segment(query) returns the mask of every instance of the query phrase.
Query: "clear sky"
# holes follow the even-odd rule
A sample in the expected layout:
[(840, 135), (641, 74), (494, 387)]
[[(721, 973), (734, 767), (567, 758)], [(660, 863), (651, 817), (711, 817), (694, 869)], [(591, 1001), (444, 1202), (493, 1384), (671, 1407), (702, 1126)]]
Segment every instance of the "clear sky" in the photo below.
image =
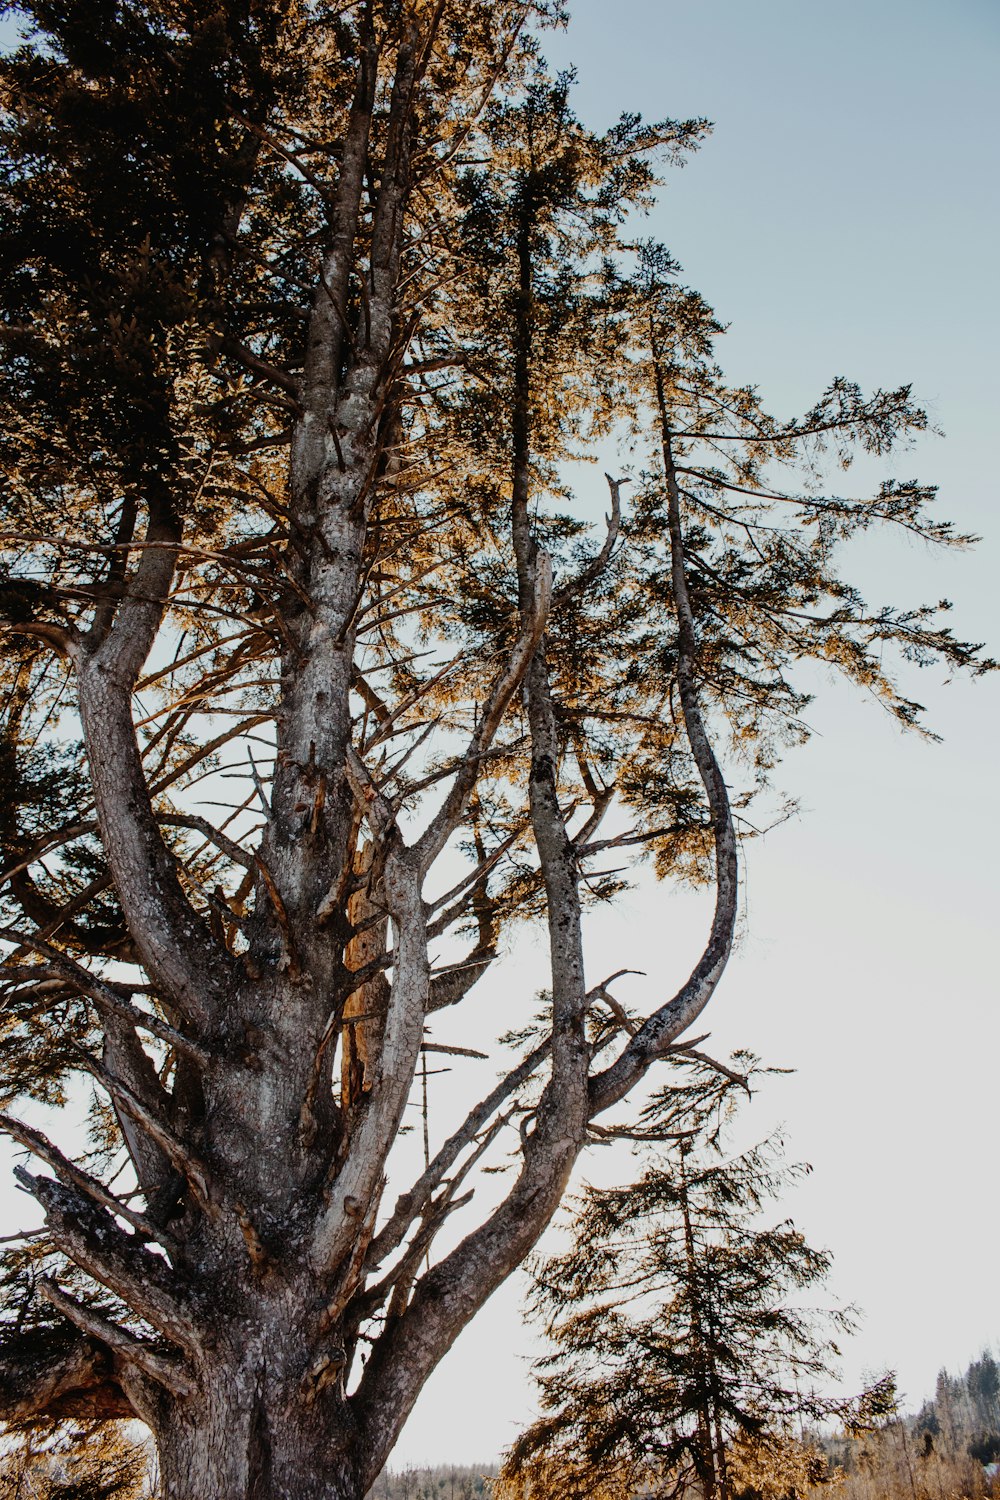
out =
[[(989, 0), (622, 0), (573, 0), (570, 32), (547, 39), (550, 59), (579, 66), (578, 112), (597, 127), (634, 108), (648, 117), (706, 115), (716, 123), (709, 142), (670, 182), (651, 224), (732, 329), (720, 351), (730, 379), (755, 382), (780, 415), (807, 407), (834, 373), (874, 386), (911, 381), (947, 437), (923, 441), (892, 470), (941, 484), (943, 511), (986, 539), (974, 555), (939, 556), (892, 538), (858, 547), (852, 570), (876, 601), (954, 598), (956, 631), (1000, 650), (1000, 522), (995, 501), (1000, 301), (997, 297), (1000, 8)], [(742, 946), (706, 1019), (719, 1053), (741, 1045), (798, 1072), (775, 1083), (752, 1107), (754, 1135), (784, 1120), (791, 1154), (816, 1168), (784, 1210), (836, 1257), (833, 1293), (862, 1307), (866, 1319), (845, 1360), (845, 1378), (893, 1365), (912, 1404), (930, 1391), (939, 1365), (960, 1366), (1000, 1334), (996, 1125), (1000, 1055), (996, 939), (1000, 679), (945, 687), (929, 672), (907, 683), (946, 740), (942, 746), (899, 735), (875, 705), (817, 675), (813, 742), (786, 762), (782, 785), (802, 800), (802, 814), (747, 850)], [(393, 1464), (492, 1460), (532, 1412), (526, 1360), (535, 1346), (520, 1322), (520, 1285), (498, 1293), (430, 1383), (399, 1444)], [(624, 965), (648, 971), (628, 999), (652, 1003), (685, 973), (706, 931), (706, 902), (647, 884), (593, 926), (591, 972), (598, 977)], [(502, 982), (530, 994), (541, 979), (541, 950), (524, 939)]]
[[(651, 225), (731, 328), (720, 353), (730, 378), (756, 383), (781, 415), (806, 408), (835, 373), (873, 387), (910, 381), (947, 436), (924, 440), (890, 470), (940, 484), (942, 511), (985, 538), (975, 554), (940, 556), (889, 537), (858, 548), (851, 567), (874, 600), (955, 600), (955, 631), (1000, 651), (1000, 522), (996, 506), (1000, 235), (1000, 11), (992, 0), (688, 0), (573, 0), (569, 34), (547, 39), (550, 60), (579, 67), (578, 113), (597, 127), (634, 108), (649, 118), (706, 115), (716, 123), (711, 139), (669, 183)], [(890, 1365), (911, 1404), (930, 1392), (939, 1366), (963, 1367), (985, 1342), (1000, 1342), (1000, 1202), (996, 1176), (1000, 1049), (996, 952), (1000, 679), (942, 686), (939, 674), (915, 672), (909, 686), (946, 742), (937, 746), (898, 733), (876, 706), (817, 674), (813, 743), (786, 761), (782, 784), (801, 799), (802, 814), (747, 849), (743, 945), (706, 1018), (718, 1050), (747, 1045), (771, 1063), (794, 1067), (746, 1112), (755, 1135), (784, 1120), (792, 1157), (812, 1161), (815, 1171), (784, 1208), (836, 1260), (832, 1291), (866, 1315), (844, 1359), (846, 1381)], [(532, 1412), (526, 1359), (534, 1345), (520, 1323), (520, 1288), (506, 1287), (464, 1335), (426, 1391), (398, 1446), (393, 1464), (490, 1459)], [(682, 974), (705, 930), (705, 904), (649, 885), (592, 933), (592, 974), (628, 965), (648, 971), (629, 998), (654, 997)], [(541, 983), (540, 952), (525, 943), (507, 973)]]

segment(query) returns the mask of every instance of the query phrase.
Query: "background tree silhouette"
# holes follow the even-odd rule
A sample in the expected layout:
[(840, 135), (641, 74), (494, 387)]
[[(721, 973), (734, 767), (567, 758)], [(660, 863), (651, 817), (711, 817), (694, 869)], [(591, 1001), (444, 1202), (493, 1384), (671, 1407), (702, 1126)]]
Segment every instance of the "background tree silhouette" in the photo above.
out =
[(542, 1417), (517, 1440), (501, 1471), (502, 1493), (575, 1497), (596, 1493), (625, 1497), (640, 1493), (677, 1497), (692, 1491), (713, 1500), (751, 1494), (747, 1479), (769, 1477), (770, 1492), (784, 1494), (795, 1479), (807, 1482), (826, 1474), (826, 1460), (797, 1443), (804, 1423), (855, 1410), (851, 1402), (817, 1393), (817, 1383), (828, 1383), (839, 1351), (833, 1336), (854, 1326), (850, 1311), (818, 1312), (809, 1300), (826, 1276), (831, 1256), (811, 1248), (789, 1219), (773, 1224), (766, 1215), (783, 1189), (810, 1169), (785, 1165), (780, 1135), (734, 1155), (725, 1151), (728, 1122), (717, 1119), (720, 1106), (732, 1113), (739, 1078), (735, 1072), (713, 1089), (709, 1078), (661, 1092), (644, 1113), (645, 1168), (639, 1179), (622, 1187), (587, 1189), (571, 1222), (571, 1249), (539, 1266), (533, 1306), (553, 1345), (537, 1366)]

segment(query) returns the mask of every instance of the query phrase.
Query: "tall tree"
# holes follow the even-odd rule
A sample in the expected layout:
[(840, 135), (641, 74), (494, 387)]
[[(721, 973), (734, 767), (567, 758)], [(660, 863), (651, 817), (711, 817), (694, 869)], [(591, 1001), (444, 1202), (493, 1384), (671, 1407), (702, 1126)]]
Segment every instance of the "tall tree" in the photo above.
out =
[[(834, 569), (835, 542), (886, 521), (940, 544), (964, 541), (926, 515), (930, 490), (897, 482), (864, 499), (824, 498), (781, 475), (824, 443), (883, 452), (926, 422), (906, 389), (867, 397), (841, 380), (799, 421), (770, 419), (752, 391), (727, 389), (710, 353), (716, 324), (661, 250), (630, 246), (625, 223), (654, 190), (656, 165), (696, 143), (704, 123), (622, 121), (599, 137), (572, 116), (568, 81), (547, 78), (528, 29), (550, 8), (517, 0), (39, 0), (22, 8), (36, 34), (3, 62), (2, 449), (5, 506), (3, 811), (4, 1097), (57, 1107), (95, 1089), (91, 1150), (55, 1142), (15, 1111), (2, 1124), (40, 1168), (18, 1171), (45, 1224), (8, 1254), (0, 1392), (8, 1421), (143, 1419), (155, 1434), (165, 1495), (355, 1500), (378, 1475), (425, 1380), (471, 1317), (538, 1240), (596, 1120), (678, 1047), (717, 985), (732, 947), (737, 901), (736, 825), (720, 755), (749, 796), (803, 702), (788, 674), (800, 656), (833, 661), (912, 722), (884, 664), (886, 648), (975, 668), (978, 659), (927, 611), (870, 610)], [(547, 923), (553, 971), (543, 1024), (404, 1192), (383, 1201), (430, 1014), (466, 1000), (519, 917)], [(633, 1017), (583, 963), (584, 908), (620, 880), (593, 867), (609, 851), (717, 885), (712, 933), (683, 988)], [(630, 512), (613, 480), (607, 534), (594, 540), (570, 508), (565, 460), (631, 432), (643, 474)], [(469, 1202), (465, 1184), (511, 1138), (517, 1172), (506, 1196), (435, 1260), (437, 1231)]]
[(749, 1492), (741, 1479), (776, 1471), (787, 1483), (793, 1471), (810, 1478), (808, 1458), (794, 1443), (792, 1426), (848, 1409), (848, 1404), (816, 1394), (816, 1382), (828, 1377), (839, 1349), (831, 1336), (852, 1325), (849, 1312), (820, 1313), (806, 1300), (824, 1280), (832, 1257), (810, 1247), (789, 1219), (774, 1224), (765, 1217), (775, 1197), (809, 1168), (785, 1165), (779, 1136), (733, 1156), (725, 1151), (725, 1138), (705, 1107), (712, 1095), (702, 1082), (696, 1090), (679, 1086), (654, 1098), (638, 1138), (646, 1142), (647, 1165), (639, 1180), (621, 1187), (586, 1190), (569, 1227), (572, 1247), (540, 1265), (533, 1304), (553, 1346), (537, 1367), (543, 1414), (514, 1445), (501, 1472), (501, 1493), (569, 1500), (595, 1493), (624, 1498), (640, 1493), (673, 1498), (693, 1492), (707, 1500), (729, 1500)]

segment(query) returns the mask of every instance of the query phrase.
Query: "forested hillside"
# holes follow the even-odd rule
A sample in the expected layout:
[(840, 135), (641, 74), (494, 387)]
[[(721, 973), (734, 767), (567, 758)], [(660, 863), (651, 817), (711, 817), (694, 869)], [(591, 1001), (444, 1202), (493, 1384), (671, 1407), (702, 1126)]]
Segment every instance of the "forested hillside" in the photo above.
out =
[(875, 1432), (823, 1442), (822, 1446), (842, 1500), (948, 1500), (955, 1498), (1000, 1495), (1000, 1367), (990, 1351), (984, 1351), (961, 1375), (953, 1376), (943, 1369), (938, 1375), (934, 1397), (926, 1401), (915, 1416), (903, 1416), (890, 1421)]

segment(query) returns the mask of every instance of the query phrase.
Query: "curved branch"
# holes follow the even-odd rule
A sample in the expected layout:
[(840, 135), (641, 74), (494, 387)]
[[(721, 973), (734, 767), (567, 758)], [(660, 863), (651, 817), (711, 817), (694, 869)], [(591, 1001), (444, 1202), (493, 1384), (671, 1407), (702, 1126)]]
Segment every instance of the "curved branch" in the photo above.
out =
[(590, 1115), (598, 1114), (622, 1098), (702, 1011), (717, 986), (733, 949), (738, 895), (738, 867), (736, 835), (726, 785), (705, 726), (697, 684), (698, 645), (687, 582), (681, 523), (680, 496), (676, 477), (662, 379), (657, 367), (663, 458), (668, 495), (668, 521), (671, 545), (671, 583), (678, 624), (678, 686), (687, 737), (709, 804), (715, 836), (716, 900), (712, 924), (706, 947), (684, 986), (643, 1024), (612, 1065), (590, 1081)]
[(358, 1448), (365, 1458), (364, 1486), (372, 1485), (410, 1412), (425, 1381), (461, 1331), (533, 1247), (558, 1206), (582, 1142), (564, 1132), (557, 1090), (550, 1080), (537, 1111), (536, 1131), (527, 1139), (523, 1169), (508, 1196), (487, 1220), (418, 1281), (414, 1296), (403, 1314), (387, 1321), (385, 1330), (374, 1346), (353, 1400), (362, 1440)]
[(609, 562), (620, 533), (621, 515), (620, 492), (622, 485), (632, 482), (627, 478), (616, 480), (606, 473), (606, 479), (611, 493), (612, 509), (611, 514), (605, 518), (607, 529), (605, 540), (598, 554), (573, 577), (559, 586), (553, 597), (553, 604), (557, 606), (566, 599), (579, 592), (599, 577)]
[(114, 621), (100, 638), (87, 640), (78, 654), (79, 709), (101, 839), (128, 928), (146, 969), (182, 1013), (207, 1031), (229, 966), (225, 947), (213, 939), (181, 888), (173, 856), (163, 842), (152, 807), (131, 713), (131, 691), (159, 630), (175, 570), (181, 535), (177, 522), (152, 515), (142, 555)]
[(18, 623), (3, 620), (0, 624), (0, 632), (38, 639), (48, 645), (61, 656), (70, 661), (75, 659), (80, 643), (80, 637), (75, 627), (37, 621)]

